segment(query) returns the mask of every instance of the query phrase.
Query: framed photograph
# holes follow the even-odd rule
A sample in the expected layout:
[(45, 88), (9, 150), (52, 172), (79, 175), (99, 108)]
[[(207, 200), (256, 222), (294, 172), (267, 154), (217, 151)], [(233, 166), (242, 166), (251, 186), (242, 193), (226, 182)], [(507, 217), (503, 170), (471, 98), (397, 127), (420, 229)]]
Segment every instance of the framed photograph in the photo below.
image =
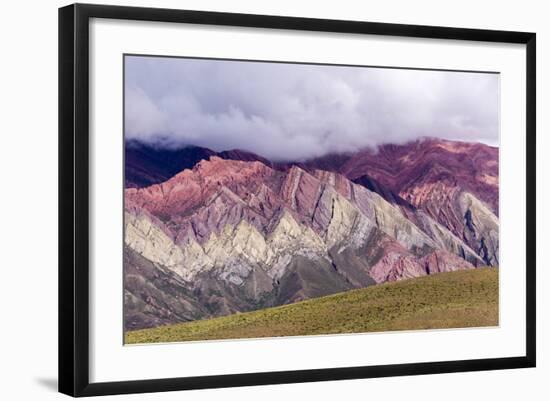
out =
[(74, 396), (82, 396), (535, 367), (535, 33), (209, 12), (77, 4), (59, 9), (59, 391)]

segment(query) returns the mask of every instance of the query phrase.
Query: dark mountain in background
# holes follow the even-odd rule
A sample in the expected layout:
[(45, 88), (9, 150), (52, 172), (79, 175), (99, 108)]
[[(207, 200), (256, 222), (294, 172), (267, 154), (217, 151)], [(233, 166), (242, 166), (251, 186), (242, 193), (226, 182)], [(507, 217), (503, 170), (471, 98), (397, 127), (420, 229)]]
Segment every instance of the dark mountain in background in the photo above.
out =
[(276, 165), (269, 160), (258, 155), (254, 153), (237, 149), (219, 152), (216, 155), (221, 158), (227, 160), (252, 161), (259, 161), (268, 166), (273, 167)]
[(183, 170), (191, 168), (202, 160), (206, 160), (211, 156), (216, 155), (216, 152), (206, 148), (196, 147), (192, 146), (174, 150), (170, 149), (164, 149), (134, 141), (126, 141), (125, 146), (125, 188), (139, 188), (166, 181)]

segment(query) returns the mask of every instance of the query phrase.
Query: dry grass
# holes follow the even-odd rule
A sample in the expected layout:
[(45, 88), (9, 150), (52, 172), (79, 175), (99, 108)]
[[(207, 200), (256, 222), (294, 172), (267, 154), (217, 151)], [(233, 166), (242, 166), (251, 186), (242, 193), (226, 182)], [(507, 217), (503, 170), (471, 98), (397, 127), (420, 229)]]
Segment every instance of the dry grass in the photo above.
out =
[(274, 308), (210, 319), (128, 332), (125, 339), (127, 344), (139, 343), (171, 342), (224, 339), (350, 333), (404, 330), (494, 326), (498, 325), (498, 268), (484, 268), (445, 273), (360, 289)]

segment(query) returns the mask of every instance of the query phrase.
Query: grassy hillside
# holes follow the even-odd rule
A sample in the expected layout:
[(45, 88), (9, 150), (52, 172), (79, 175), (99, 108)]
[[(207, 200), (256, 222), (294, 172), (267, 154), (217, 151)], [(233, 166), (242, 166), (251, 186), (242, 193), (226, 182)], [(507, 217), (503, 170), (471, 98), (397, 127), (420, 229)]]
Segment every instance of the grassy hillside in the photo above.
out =
[(440, 274), (369, 287), (283, 306), (206, 320), (189, 322), (150, 329), (131, 331), (126, 334), (126, 343), (143, 343), (242, 338), (348, 333), (421, 329), (493, 326), (498, 325), (498, 268), (484, 268)]

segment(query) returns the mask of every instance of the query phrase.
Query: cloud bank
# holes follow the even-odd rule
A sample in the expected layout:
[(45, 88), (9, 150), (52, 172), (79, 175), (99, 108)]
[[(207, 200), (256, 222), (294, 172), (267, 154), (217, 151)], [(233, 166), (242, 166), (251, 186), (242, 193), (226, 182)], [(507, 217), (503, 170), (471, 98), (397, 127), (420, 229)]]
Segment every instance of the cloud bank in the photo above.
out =
[(171, 58), (126, 56), (125, 61), (125, 135), (127, 140), (132, 139), (162, 147), (177, 148), (191, 145), (208, 147), (214, 150), (244, 149), (274, 160), (300, 160), (335, 152), (346, 152), (387, 143), (402, 143), (427, 136), (454, 140), (475, 141), (498, 146), (499, 116), (499, 76), (495, 74), (308, 65)]

